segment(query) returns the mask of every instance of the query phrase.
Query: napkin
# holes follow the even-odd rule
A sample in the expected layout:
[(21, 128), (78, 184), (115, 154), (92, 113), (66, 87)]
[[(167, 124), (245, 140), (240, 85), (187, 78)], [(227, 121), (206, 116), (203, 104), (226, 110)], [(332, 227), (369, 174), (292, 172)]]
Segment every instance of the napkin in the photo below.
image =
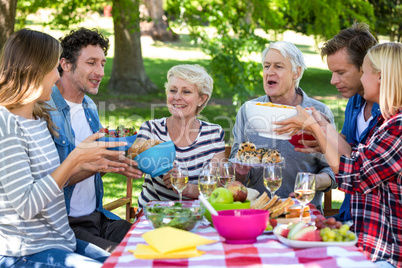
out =
[(204, 238), (196, 234), (186, 231), (170, 227), (163, 227), (148, 232), (142, 235), (142, 236), (149, 245), (138, 244), (136, 250), (128, 250), (133, 253), (136, 258), (143, 259), (175, 258), (187, 258), (200, 256), (205, 252), (197, 250), (196, 246), (213, 243), (217, 241)]

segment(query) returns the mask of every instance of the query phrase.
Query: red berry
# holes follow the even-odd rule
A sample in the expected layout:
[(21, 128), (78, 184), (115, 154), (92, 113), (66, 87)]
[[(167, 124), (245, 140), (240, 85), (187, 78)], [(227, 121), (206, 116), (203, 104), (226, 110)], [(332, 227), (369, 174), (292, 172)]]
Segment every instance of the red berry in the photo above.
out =
[(271, 226), (274, 228), (277, 226), (277, 220), (273, 218), (270, 218), (269, 221)]
[(109, 134), (109, 130), (106, 128), (102, 128), (98, 131), (101, 133), (104, 133)]

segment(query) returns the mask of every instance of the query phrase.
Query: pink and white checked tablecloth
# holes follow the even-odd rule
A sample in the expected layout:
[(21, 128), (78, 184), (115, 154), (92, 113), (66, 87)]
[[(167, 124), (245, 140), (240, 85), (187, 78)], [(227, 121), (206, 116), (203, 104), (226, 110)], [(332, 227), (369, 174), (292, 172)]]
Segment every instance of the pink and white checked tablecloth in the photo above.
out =
[[(257, 243), (253, 244), (235, 245), (226, 244), (223, 239), (218, 234), (210, 225), (202, 225), (194, 232), (199, 235), (219, 241), (217, 243), (196, 247), (200, 250), (206, 252), (202, 256), (186, 259), (166, 259), (152, 260), (136, 259), (133, 254), (128, 251), (129, 249), (134, 250), (138, 243), (146, 244), (141, 235), (152, 229), (146, 217), (142, 216), (132, 227), (123, 240), (109, 258), (104, 263), (103, 267), (185, 267), (197, 268), (210, 267), (250, 267), (254, 268), (265, 267), (312, 267), (316, 268), (321, 267), (361, 267), (367, 268), (376, 266), (370, 261), (355, 247), (322, 247), (302, 249), (297, 249), (291, 248), (279, 242), (273, 234), (264, 234), (258, 237)], [(321, 214), (315, 207), (310, 205), (312, 214), (312, 218)]]

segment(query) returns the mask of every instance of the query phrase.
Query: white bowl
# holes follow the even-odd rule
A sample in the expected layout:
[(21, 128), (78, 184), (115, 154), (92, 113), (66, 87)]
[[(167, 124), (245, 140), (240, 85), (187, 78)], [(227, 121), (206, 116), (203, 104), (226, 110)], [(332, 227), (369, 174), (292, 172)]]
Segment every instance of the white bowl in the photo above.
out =
[[(248, 126), (256, 130), (260, 136), (276, 139), (286, 140), (290, 140), (292, 136), (288, 133), (280, 135), (276, 134), (273, 130), (279, 126), (272, 124), (272, 122), (279, 121), (289, 118), (297, 114), (297, 110), (292, 106), (282, 105), (288, 107), (288, 108), (273, 107), (260, 105), (256, 105), (263, 102), (250, 101), (245, 104), (246, 113), (248, 121)], [(307, 110), (310, 114), (311, 114), (311, 110)]]

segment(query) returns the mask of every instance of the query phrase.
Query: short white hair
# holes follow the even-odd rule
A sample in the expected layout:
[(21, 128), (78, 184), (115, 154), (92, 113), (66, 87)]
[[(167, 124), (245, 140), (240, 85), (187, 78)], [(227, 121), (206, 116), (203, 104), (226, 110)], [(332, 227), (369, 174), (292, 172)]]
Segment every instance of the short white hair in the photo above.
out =
[(307, 69), (302, 52), (292, 43), (284, 41), (279, 41), (271, 43), (270, 44), (262, 53), (262, 63), (264, 66), (264, 62), (266, 55), (270, 49), (274, 49), (278, 50), (285, 59), (289, 58), (290, 61), (292, 66), (292, 72), (296, 74), (297, 72), (297, 67), (301, 67), (301, 69), (300, 76), (296, 79), (295, 83), (295, 87), (298, 88), (301, 79), (305, 70)]
[(197, 107), (196, 114), (198, 115), (206, 106), (208, 102), (211, 97), (213, 88), (213, 80), (211, 76), (207, 72), (205, 68), (201, 66), (196, 64), (192, 65), (187, 64), (179, 65), (174, 66), (168, 71), (167, 76), (167, 81), (165, 85), (166, 94), (169, 90), (171, 79), (174, 77), (180, 78), (189, 83), (195, 85), (200, 96), (207, 95), (208, 97), (201, 106)]

